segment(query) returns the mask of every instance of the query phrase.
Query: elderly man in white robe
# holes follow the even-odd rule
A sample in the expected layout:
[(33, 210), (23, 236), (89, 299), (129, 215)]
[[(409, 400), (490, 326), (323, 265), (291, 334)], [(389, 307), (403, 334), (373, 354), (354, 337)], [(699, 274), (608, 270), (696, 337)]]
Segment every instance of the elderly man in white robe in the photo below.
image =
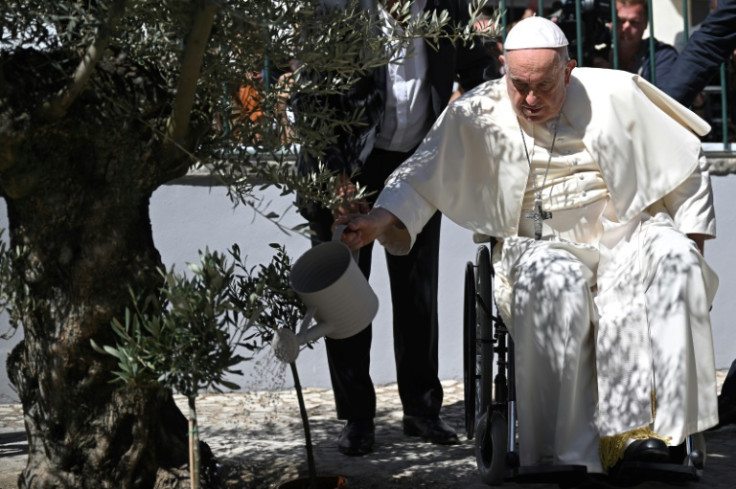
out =
[(515, 343), (520, 454), (523, 465), (585, 464), (589, 472), (605, 472), (620, 460), (666, 461), (669, 446), (681, 444), (687, 436), (718, 424), (716, 382), (709, 309), (719, 281), (702, 257), (704, 241), (715, 236), (715, 222), (710, 182), (697, 134), (707, 134), (709, 125), (638, 76), (619, 71), (579, 68), (568, 58), (566, 37), (554, 23), (537, 16), (519, 22), (509, 33), (504, 47), (505, 77), (479, 86), (448, 107), (414, 155), (392, 174), (371, 213), (341, 218), (349, 227), (342, 240), (354, 250), (377, 238), (392, 254), (406, 253), (424, 224), (437, 209), (454, 222), (481, 235), (499, 238), (493, 255), (497, 276), (494, 294)]

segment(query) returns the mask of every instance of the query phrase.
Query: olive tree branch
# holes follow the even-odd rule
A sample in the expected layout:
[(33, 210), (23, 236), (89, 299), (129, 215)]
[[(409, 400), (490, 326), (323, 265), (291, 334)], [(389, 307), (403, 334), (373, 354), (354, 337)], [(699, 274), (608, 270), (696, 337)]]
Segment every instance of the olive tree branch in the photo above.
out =
[(207, 3), (194, 15), (192, 28), (186, 40), (186, 45), (183, 57), (181, 73), (177, 85), (176, 96), (173, 103), (172, 112), (166, 128), (167, 151), (177, 149), (188, 135), (192, 109), (194, 103), (196, 90), (205, 51), (211, 31), (215, 16), (219, 8), (217, 4)]
[(51, 100), (43, 104), (41, 116), (47, 120), (56, 120), (61, 119), (80, 94), (85, 90), (97, 64), (102, 57), (110, 41), (112, 35), (125, 10), (126, 0), (115, 0), (112, 5), (105, 21), (99, 28), (95, 37), (75, 71), (70, 84), (55, 97)]

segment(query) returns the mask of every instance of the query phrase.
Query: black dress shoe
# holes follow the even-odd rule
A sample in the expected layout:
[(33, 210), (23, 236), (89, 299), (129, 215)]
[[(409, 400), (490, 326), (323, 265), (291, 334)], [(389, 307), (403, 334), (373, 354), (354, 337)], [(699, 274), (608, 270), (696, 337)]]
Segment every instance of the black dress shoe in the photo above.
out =
[(623, 461), (650, 462), (655, 462), (659, 463), (668, 462), (670, 458), (669, 450), (667, 445), (663, 440), (655, 438), (649, 438), (634, 441), (627, 447), (624, 453)]
[(419, 436), (422, 440), (437, 444), (451, 445), (460, 443), (458, 437), (455, 431), (438, 416), (431, 417), (413, 416), (404, 415), (403, 420), (403, 430), (405, 435), (412, 436)]
[(345, 455), (354, 456), (359, 456), (364, 455), (372, 451), (375, 438), (375, 427), (373, 419), (356, 419), (354, 420), (348, 420), (343, 429), (338, 439), (338, 450)]

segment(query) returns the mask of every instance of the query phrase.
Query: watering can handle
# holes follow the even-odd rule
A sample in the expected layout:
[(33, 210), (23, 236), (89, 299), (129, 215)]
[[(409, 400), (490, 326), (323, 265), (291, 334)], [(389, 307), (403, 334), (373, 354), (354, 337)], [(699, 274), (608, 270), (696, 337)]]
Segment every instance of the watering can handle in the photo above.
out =
[(304, 317), (302, 320), (298, 329), (298, 334), (304, 335), (309, 328), (310, 325), (313, 320), (316, 313), (316, 306), (309, 306)]
[[(334, 241), (340, 241), (341, 236), (347, 227), (348, 226), (344, 224), (340, 224), (335, 227), (333, 232), (332, 239)], [(352, 251), (352, 256), (356, 263), (359, 263), (359, 250), (354, 250), (356, 251)]]

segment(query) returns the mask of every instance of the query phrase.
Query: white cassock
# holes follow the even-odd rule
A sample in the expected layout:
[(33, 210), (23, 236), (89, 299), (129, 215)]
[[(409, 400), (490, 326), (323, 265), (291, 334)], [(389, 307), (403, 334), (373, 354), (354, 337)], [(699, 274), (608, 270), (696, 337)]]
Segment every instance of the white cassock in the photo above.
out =
[[(709, 309), (719, 282), (687, 234), (716, 235), (710, 183), (697, 135), (709, 131), (708, 125), (641, 78), (621, 71), (575, 68), (559, 120), (543, 124), (519, 123), (508, 97), (504, 78), (484, 84), (449, 106), (412, 157), (394, 172), (375, 204), (395, 214), (408, 230), (380, 238), (390, 253), (406, 253), (418, 232), (436, 209), (473, 232), (501, 239), (493, 255), (496, 269), (495, 297), (515, 342), (521, 464), (584, 464), (592, 472), (601, 472), (598, 439), (647, 426), (676, 446), (687, 436), (717, 424), (717, 395)], [(535, 188), (541, 192), (544, 207), (553, 216), (543, 224), (543, 239), (535, 242), (533, 221), (523, 216), (532, 208)]]

